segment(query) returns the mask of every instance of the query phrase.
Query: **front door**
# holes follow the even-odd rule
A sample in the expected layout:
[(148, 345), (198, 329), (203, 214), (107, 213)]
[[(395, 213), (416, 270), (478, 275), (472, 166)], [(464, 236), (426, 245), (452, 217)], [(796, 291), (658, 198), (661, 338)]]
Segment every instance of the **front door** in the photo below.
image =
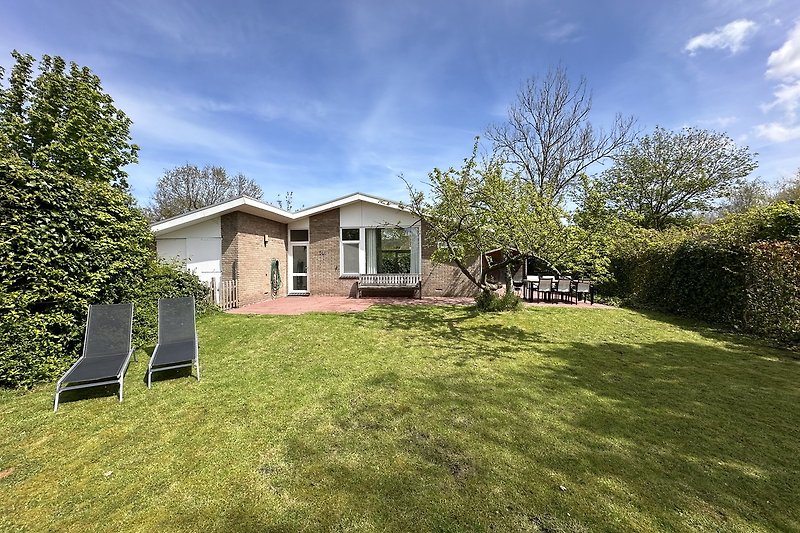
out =
[(290, 292), (297, 293), (308, 293), (308, 244), (291, 244), (291, 264), (290, 287)]

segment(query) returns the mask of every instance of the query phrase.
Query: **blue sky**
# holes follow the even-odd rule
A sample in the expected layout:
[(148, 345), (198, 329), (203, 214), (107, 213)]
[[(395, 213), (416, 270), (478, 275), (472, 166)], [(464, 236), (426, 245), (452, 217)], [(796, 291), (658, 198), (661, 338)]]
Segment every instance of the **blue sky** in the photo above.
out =
[(387, 2), (378, 0), (282, 2), (238, 1), (24, 1), (0, 2), (0, 65), (11, 66), (10, 51), (57, 55), (91, 68), (117, 103), (133, 120), (132, 138), (141, 148), (139, 164), (128, 169), (134, 194), (144, 204), (163, 170), (186, 163), (219, 165), (258, 180), (270, 202), (286, 191), (293, 191), (296, 207), (309, 206), (356, 190), (402, 201), (407, 197), (400, 175), (422, 184), (431, 168), (458, 165), (490, 123), (501, 121), (522, 82), (560, 62), (574, 78), (584, 75), (593, 94), (592, 123), (607, 127), (616, 112), (636, 116), (640, 128), (695, 126), (723, 131), (760, 154), (757, 175), (770, 182), (792, 175), (800, 166), (800, 8), (798, 0), (751, 1), (695, 0), (660, 2), (576, 2), (567, 0), (423, 1)]

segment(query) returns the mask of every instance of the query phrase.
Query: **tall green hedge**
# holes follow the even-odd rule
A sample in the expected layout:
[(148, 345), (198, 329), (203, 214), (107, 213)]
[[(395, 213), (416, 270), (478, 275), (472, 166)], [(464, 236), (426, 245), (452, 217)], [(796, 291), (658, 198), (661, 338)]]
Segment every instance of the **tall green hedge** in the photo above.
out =
[(0, 158), (0, 387), (24, 387), (55, 378), (71, 365), (80, 352), (88, 303), (135, 302), (135, 340), (145, 343), (155, 337), (153, 300), (160, 296), (191, 294), (202, 297), (204, 289), (196, 278), (178, 268), (157, 264), (152, 237), (146, 218), (133, 205), (129, 195), (103, 181), (90, 181), (61, 173), (33, 169), (18, 157)]
[(777, 339), (791, 345), (800, 345), (800, 242), (776, 242), (757, 242), (749, 246), (749, 265), (746, 286), (747, 297), (743, 315), (743, 324), (746, 329)]
[(196, 275), (190, 272), (180, 263), (166, 263), (159, 261), (151, 261), (143, 272), (140, 284), (132, 291), (128, 301), (132, 301), (134, 305), (134, 345), (138, 347), (153, 346), (157, 339), (158, 318), (157, 313), (157, 302), (159, 298), (169, 298), (187, 296), (194, 296), (198, 314), (202, 315), (217, 308), (207, 298), (210, 289), (200, 282)]
[(625, 240), (618, 242), (610, 260), (613, 279), (599, 287), (601, 294), (618, 298), (634, 307), (656, 309), (726, 325), (791, 344), (800, 344), (800, 207), (783, 202), (727, 218), (715, 224), (683, 232), (630, 231)]

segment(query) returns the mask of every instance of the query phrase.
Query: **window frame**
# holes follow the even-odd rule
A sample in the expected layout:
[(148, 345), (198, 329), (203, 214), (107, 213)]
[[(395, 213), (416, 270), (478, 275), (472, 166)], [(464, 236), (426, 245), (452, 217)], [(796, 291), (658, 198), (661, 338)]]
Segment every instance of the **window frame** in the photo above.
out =
[[(364, 228), (351, 226), (349, 227), (339, 227), (339, 239), (340, 243), (339, 252), (339, 269), (340, 277), (347, 278), (358, 277), (361, 272), (365, 270), (364, 230)], [(358, 261), (357, 259), (358, 268), (358, 272), (346, 272), (344, 266), (345, 266), (344, 255), (345, 244), (358, 244)], [(358, 230), (359, 234), (359, 240), (343, 240), (343, 234), (345, 230)]]
[[(339, 278), (356, 278), (361, 274), (366, 273), (366, 231), (371, 229), (377, 230), (385, 229), (391, 226), (367, 226), (363, 227), (349, 226), (341, 226), (339, 229)], [(358, 272), (345, 272), (344, 267), (344, 244), (358, 244)], [(418, 233), (417, 246), (415, 251), (412, 245), (409, 251), (412, 255), (416, 252), (419, 258), (419, 268), (420, 272), (412, 272), (412, 274), (422, 274), (423, 267), (422, 252), (422, 233), (421, 228), (411, 225), (406, 228), (415, 228)], [(343, 230), (359, 230), (359, 240), (343, 240)]]

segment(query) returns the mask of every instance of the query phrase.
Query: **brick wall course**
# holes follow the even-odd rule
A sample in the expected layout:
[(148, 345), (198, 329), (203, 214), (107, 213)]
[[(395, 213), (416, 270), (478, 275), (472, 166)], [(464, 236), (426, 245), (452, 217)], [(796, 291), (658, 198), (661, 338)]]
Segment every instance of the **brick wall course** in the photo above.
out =
[[(237, 279), (241, 306), (270, 298), (270, 277), (271, 261), (274, 257), (279, 261), (282, 284), (277, 296), (285, 296), (287, 292), (287, 228), (285, 224), (242, 212), (235, 212), (221, 216), (222, 234), (222, 280)], [(264, 246), (264, 235), (269, 235), (268, 244)]]
[(311, 216), (309, 220), (309, 290), (312, 295), (335, 295), (356, 297), (356, 279), (352, 278), (340, 279), (340, 237), (339, 233), (340, 223), (339, 208)]
[[(476, 296), (477, 292), (473, 284), (467, 279), (456, 265), (452, 263), (434, 263), (431, 258), (437, 247), (437, 243), (432, 239), (430, 231), (423, 224), (422, 233), (422, 296)], [(473, 275), (478, 276), (481, 268), (480, 258), (475, 258), (470, 268)]]

